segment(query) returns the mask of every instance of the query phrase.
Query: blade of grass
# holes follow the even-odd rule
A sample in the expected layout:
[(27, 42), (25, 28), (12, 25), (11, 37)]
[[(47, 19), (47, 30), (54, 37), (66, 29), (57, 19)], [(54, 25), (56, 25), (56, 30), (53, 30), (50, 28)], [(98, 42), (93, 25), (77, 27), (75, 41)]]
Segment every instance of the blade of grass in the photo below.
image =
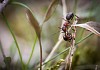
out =
[[(37, 35), (39, 40), (40, 50), (40, 70), (42, 70), (42, 50), (41, 37), (41, 31), (42, 27), (41, 29), (39, 25), (40, 24), (33, 24), (33, 26), (35, 29), (35, 31)], [(31, 9), (26, 5), (22, 3), (18, 2), (11, 2), (11, 4), (19, 5), (20, 6), (24, 7), (30, 11), (28, 12), (32, 15), (31, 16), (36, 23), (38, 23), (33, 14)], [(34, 26), (36, 25), (40, 28), (39, 29)], [(40, 29), (40, 34), (39, 32)]]
[(90, 34), (86, 36), (80, 40), (74, 45), (76, 45), (80, 43), (89, 37), (93, 35), (93, 33), (90, 33)]
[(42, 64), (42, 65), (46, 64), (54, 59), (60, 55), (64, 53), (70, 49), (70, 47), (67, 48), (58, 54), (56, 55), (52, 58), (46, 62)]
[(12, 30), (6, 17), (3, 12), (2, 14), (3, 18), (11, 34), (15, 42), (16, 46), (17, 47), (20, 58), (22, 66), (22, 70), (25, 70), (24, 65), (22, 58), (21, 52), (18, 44), (15, 36)]
[(80, 30), (76, 32), (79, 34), (76, 38), (76, 42), (78, 42), (82, 37), (85, 29), (81, 28), (82, 29), (78, 29)]
[(34, 50), (36, 44), (37, 38), (37, 36), (36, 36), (32, 49), (30, 56), (27, 63), (27, 68), (31, 60)]

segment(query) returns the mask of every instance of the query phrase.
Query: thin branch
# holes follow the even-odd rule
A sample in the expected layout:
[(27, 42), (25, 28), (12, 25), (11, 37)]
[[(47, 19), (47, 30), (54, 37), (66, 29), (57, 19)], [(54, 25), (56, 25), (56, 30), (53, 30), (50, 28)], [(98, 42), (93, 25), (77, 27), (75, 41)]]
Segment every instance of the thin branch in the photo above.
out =
[[(72, 33), (72, 38), (73, 36), (72, 43), (71, 51), (70, 60), (70, 65), (69, 70), (71, 70), (72, 62), (73, 55), (76, 50), (75, 44), (76, 32), (76, 27), (72, 27), (74, 28), (74, 33)], [(72, 23), (75, 24), (79, 21), (77, 20), (76, 20)]]
[[(72, 58), (74, 53), (76, 49), (75, 44), (76, 31), (76, 27), (74, 27), (74, 33), (72, 33), (72, 36), (71, 47), (67, 56), (65, 60), (66, 60), (66, 70), (69, 66), (69, 70), (71, 70)], [(79, 21), (76, 20), (74, 20), (73, 24), (75, 24)]]
[[(44, 63), (51, 59), (51, 58), (56, 50), (57, 50), (60, 44), (62, 43), (63, 39), (62, 34), (60, 33), (58, 41), (48, 56), (44, 62)], [(63, 10), (63, 17), (65, 17), (67, 13), (67, 9), (65, 0), (62, 0)], [(62, 25), (63, 25), (65, 21), (62, 19)], [(61, 27), (62, 27), (62, 26), (61, 25)], [(43, 67), (44, 69), (44, 66)]]

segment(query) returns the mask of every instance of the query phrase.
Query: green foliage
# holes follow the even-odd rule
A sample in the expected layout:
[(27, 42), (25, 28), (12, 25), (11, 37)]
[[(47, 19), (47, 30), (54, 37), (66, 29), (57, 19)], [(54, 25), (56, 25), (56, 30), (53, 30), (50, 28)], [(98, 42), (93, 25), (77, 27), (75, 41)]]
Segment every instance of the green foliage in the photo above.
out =
[(59, 59), (61, 60), (56, 63), (56, 64), (46, 70), (58, 70), (58, 69), (61, 65), (62, 62), (66, 62), (65, 61), (64, 59)]

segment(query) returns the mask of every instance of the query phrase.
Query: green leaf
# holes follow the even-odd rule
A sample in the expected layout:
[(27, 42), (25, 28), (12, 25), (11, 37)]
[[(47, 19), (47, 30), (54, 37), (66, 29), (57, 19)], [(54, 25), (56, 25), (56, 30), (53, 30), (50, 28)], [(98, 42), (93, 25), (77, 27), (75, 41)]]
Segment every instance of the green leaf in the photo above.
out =
[(52, 1), (49, 6), (47, 10), (45, 15), (43, 23), (44, 22), (45, 22), (51, 17), (55, 10), (59, 2), (59, 0), (52, 0)]

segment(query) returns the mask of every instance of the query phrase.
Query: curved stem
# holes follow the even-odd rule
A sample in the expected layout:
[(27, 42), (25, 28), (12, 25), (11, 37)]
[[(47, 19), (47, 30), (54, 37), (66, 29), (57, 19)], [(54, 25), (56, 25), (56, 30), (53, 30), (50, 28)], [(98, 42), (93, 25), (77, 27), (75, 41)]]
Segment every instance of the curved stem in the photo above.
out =
[(36, 36), (32, 49), (30, 56), (27, 63), (27, 68), (31, 60), (34, 50), (36, 44), (37, 38), (37, 36)]
[[(40, 70), (42, 70), (42, 45), (41, 45), (41, 39), (40, 39), (41, 38), (41, 35), (40, 35), (40, 38), (38, 38), (39, 39), (39, 44), (40, 44)], [(11, 4), (16, 4), (16, 5), (19, 5), (26, 8), (32, 13), (32, 10), (28, 6), (22, 3), (19, 3), (19, 2), (11, 2)], [(41, 34), (41, 33), (40, 33)]]
[(7, 19), (4, 14), (3, 12), (2, 14), (3, 18), (11, 34), (15, 42), (16, 46), (17, 47), (20, 58), (22, 66), (22, 69), (24, 70), (24, 64), (22, 59), (22, 55), (21, 54), (20, 49), (15, 36), (10, 26), (8, 21), (7, 20)]
[(39, 38), (40, 50), (40, 70), (42, 70), (42, 49), (41, 38)]

